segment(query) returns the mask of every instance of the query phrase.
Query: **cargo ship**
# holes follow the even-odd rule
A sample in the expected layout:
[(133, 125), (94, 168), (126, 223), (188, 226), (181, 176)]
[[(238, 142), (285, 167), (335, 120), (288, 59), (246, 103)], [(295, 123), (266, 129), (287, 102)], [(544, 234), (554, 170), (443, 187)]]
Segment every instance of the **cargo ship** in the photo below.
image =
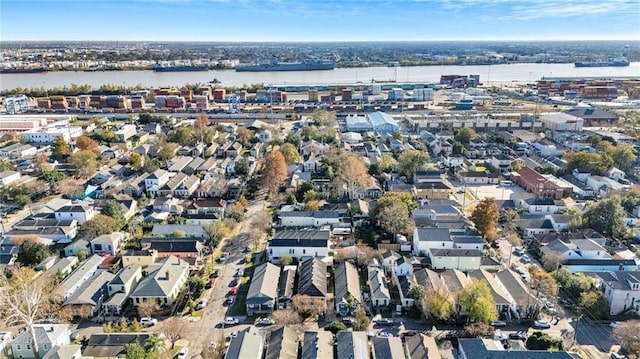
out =
[(189, 72), (204, 71), (208, 71), (208, 66), (206, 65), (165, 65), (157, 64), (153, 66), (153, 71), (158, 72)]
[(48, 68), (44, 67), (23, 67), (21, 68), (6, 68), (0, 69), (0, 74), (23, 74), (40, 73), (49, 72)]
[(576, 62), (574, 67), (625, 67), (630, 65), (630, 62), (626, 58), (622, 57), (621, 58), (617, 58), (611, 61), (606, 61), (584, 62)]
[(282, 71), (306, 71), (329, 70), (333, 70), (335, 66), (334, 62), (320, 61), (308, 61), (296, 63), (284, 63), (278, 62), (272, 58), (268, 64), (259, 64), (257, 63), (253, 65), (235, 67), (235, 72), (259, 72)]

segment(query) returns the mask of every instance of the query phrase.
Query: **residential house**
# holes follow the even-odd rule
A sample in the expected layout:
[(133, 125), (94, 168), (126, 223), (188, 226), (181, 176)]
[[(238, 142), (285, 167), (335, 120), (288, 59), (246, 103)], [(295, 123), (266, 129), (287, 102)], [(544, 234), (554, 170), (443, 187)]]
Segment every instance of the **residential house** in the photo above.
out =
[(192, 157), (183, 156), (179, 156), (172, 159), (170, 164), (167, 169), (170, 173), (178, 173), (182, 171), (193, 159)]
[(318, 306), (320, 306), (326, 310), (327, 290), (327, 264), (318, 259), (314, 258), (306, 258), (298, 262), (298, 275), (297, 294), (309, 296), (315, 300)]
[(100, 358), (120, 358), (126, 355), (127, 350), (126, 349), (127, 345), (138, 345), (144, 348), (151, 334), (147, 333), (93, 333), (90, 337), (86, 346), (83, 350), (83, 354), (85, 357)]
[(92, 255), (78, 266), (73, 272), (62, 281), (54, 291), (54, 295), (62, 300), (66, 300), (70, 296), (89, 279), (99, 272), (103, 259), (100, 255)]
[(184, 232), (184, 236), (180, 233), (180, 237), (189, 238), (201, 239), (203, 240), (208, 238), (209, 236), (204, 227), (200, 225), (182, 224), (155, 224), (152, 230), (151, 235), (155, 237), (172, 237), (177, 233), (175, 232)]
[(365, 332), (341, 331), (336, 334), (336, 352), (335, 359), (370, 359), (369, 341)]
[(231, 339), (228, 348), (224, 357), (225, 359), (252, 358), (261, 359), (264, 354), (265, 348), (265, 339), (260, 329), (254, 326), (248, 328), (240, 331), (239, 330), (236, 337)]
[(204, 159), (200, 157), (196, 157), (192, 159), (192, 160), (187, 166), (182, 169), (182, 172), (187, 173), (185, 174), (191, 175), (195, 174), (198, 170), (198, 168), (205, 163)]
[(108, 285), (108, 291), (109, 299), (103, 304), (104, 311), (106, 315), (110, 315), (117, 316), (121, 315), (127, 300), (130, 294), (136, 287), (142, 278), (142, 266), (138, 264), (130, 264), (119, 271), (114, 278)]
[(78, 258), (75, 256), (71, 256), (62, 258), (56, 262), (53, 266), (46, 270), (42, 275), (48, 278), (53, 278), (54, 276), (58, 276), (62, 278), (66, 277), (69, 273), (71, 273), (78, 263)]
[(372, 343), (373, 359), (399, 358), (406, 358), (402, 340), (400, 337), (373, 337), (372, 339)]
[(359, 275), (356, 266), (347, 261), (343, 261), (336, 265), (334, 273), (334, 282), (335, 294), (334, 298), (336, 310), (337, 313), (342, 316), (348, 315), (354, 304), (362, 302), (362, 295), (360, 289)]
[(329, 225), (334, 226), (340, 223), (340, 218), (338, 213), (334, 211), (324, 211), (281, 211), (279, 215), (280, 221), (280, 225), (284, 227), (321, 227)]
[(419, 199), (440, 200), (448, 199), (450, 194), (452, 193), (452, 187), (448, 184), (444, 182), (419, 182), (413, 184), (412, 190), (414, 197)]
[(77, 236), (77, 220), (58, 220), (54, 218), (29, 217), (13, 225), (14, 228), (5, 233), (5, 239), (10, 242), (14, 243), (25, 238), (37, 238), (38, 241), (48, 245), (52, 243), (70, 243)]
[(225, 157), (228, 158), (235, 158), (241, 155), (242, 153), (243, 147), (239, 142), (235, 142), (225, 149)]
[(618, 118), (616, 115), (598, 108), (592, 107), (576, 107), (566, 111), (567, 114), (574, 116), (583, 120), (584, 126), (593, 127), (601, 127), (614, 126), (618, 123)]
[(374, 267), (368, 267), (368, 283), (370, 290), (370, 294), (371, 306), (377, 308), (386, 307), (390, 305), (391, 298), (386, 278), (383, 271), (378, 268)]
[(468, 171), (460, 172), (458, 176), (464, 184), (496, 184), (500, 183), (501, 175), (497, 173), (486, 170), (484, 171)]
[(305, 331), (303, 335), (300, 351), (301, 358), (310, 359), (333, 358), (334, 346), (333, 347), (334, 340), (333, 333), (322, 330), (317, 331)]
[(159, 169), (154, 172), (148, 175), (144, 180), (145, 186), (145, 190), (149, 196), (152, 194), (156, 196), (159, 189), (166, 184), (169, 180), (169, 172), (162, 169)]
[(289, 265), (284, 267), (280, 276), (278, 288), (278, 292), (277, 305), (279, 310), (288, 310), (292, 309), (292, 298), (294, 294), (295, 284), (295, 279), (297, 272), (297, 267), (293, 265)]
[(395, 277), (406, 276), (411, 276), (413, 272), (413, 263), (411, 259), (405, 256), (399, 256), (395, 261), (393, 265), (392, 275)]
[(55, 346), (44, 355), (41, 359), (77, 359), (88, 358), (82, 355), (82, 345), (78, 344), (67, 344), (69, 345)]
[(7, 171), (0, 172), (0, 188), (1, 188), (15, 182), (19, 180), (21, 176), (20, 172), (9, 170), (5, 170)]
[(402, 257), (400, 254), (396, 252), (391, 250), (388, 250), (383, 253), (382, 254), (381, 264), (383, 269), (386, 274), (391, 274), (395, 267), (398, 259)]
[(280, 267), (276, 265), (266, 262), (256, 267), (250, 284), (245, 303), (248, 316), (253, 316), (257, 314), (262, 315), (270, 315), (276, 308), (278, 296), (278, 284), (280, 276)]
[(151, 250), (141, 250), (129, 249), (124, 251), (122, 255), (122, 266), (126, 267), (133, 264), (138, 264), (144, 266), (152, 265), (156, 262), (157, 256), (157, 251)]
[(122, 245), (128, 238), (129, 234), (125, 232), (114, 232), (114, 233), (102, 235), (95, 238), (90, 241), (91, 251), (94, 254), (105, 254), (114, 255), (118, 254)]
[(84, 253), (88, 255), (90, 250), (88, 241), (84, 239), (79, 239), (75, 241), (64, 247), (64, 256), (67, 257), (74, 256), (78, 257), (79, 253), (84, 251)]
[(636, 271), (613, 271), (609, 272), (596, 272), (588, 273), (588, 275), (594, 278), (598, 287), (601, 289), (610, 307), (610, 315), (617, 315), (632, 312), (640, 316), (640, 272)]
[(316, 156), (320, 156), (331, 147), (329, 144), (321, 143), (313, 139), (306, 142), (303, 142), (300, 147), (300, 154), (305, 158), (312, 155)]
[[(67, 324), (34, 324), (33, 329), (36, 334), (36, 341), (38, 344), (38, 351), (39, 357), (46, 355), (53, 347), (66, 345), (70, 344), (71, 332)], [(32, 346), (31, 331), (25, 330), (18, 334), (11, 344), (13, 358), (20, 359), (24, 359), (35, 358)]]
[(88, 204), (82, 203), (78, 203), (76, 204), (66, 205), (59, 209), (55, 213), (55, 218), (58, 220), (76, 220), (78, 224), (82, 224), (94, 218), (94, 208)]
[(187, 213), (192, 214), (214, 213), (220, 218), (224, 217), (225, 210), (226, 206), (226, 202), (224, 199), (217, 197), (219, 198), (202, 198), (194, 199), (186, 208)]
[(177, 298), (180, 291), (187, 281), (189, 274), (189, 263), (172, 255), (162, 259), (155, 265), (147, 267), (145, 271), (149, 274), (142, 279), (130, 296), (134, 305), (138, 306), (146, 300), (155, 300), (162, 306), (171, 306)]
[(316, 257), (323, 258), (329, 255), (330, 241), (330, 232), (326, 230), (278, 230), (272, 239), (267, 243), (267, 252), (269, 257), (269, 261), (276, 262), (284, 255), (288, 255), (297, 260), (306, 257)]
[(4, 147), (0, 149), (0, 158), (12, 159), (12, 160), (30, 157), (37, 155), (37, 148), (28, 144), (16, 143), (11, 145)]
[(413, 254), (419, 256), (423, 256), (427, 255), (428, 250), (432, 248), (445, 249), (451, 249), (455, 247), (449, 230), (445, 228), (415, 228), (413, 238)]
[(115, 277), (113, 274), (106, 271), (102, 271), (94, 275), (87, 280), (64, 301), (62, 305), (63, 308), (71, 308), (72, 313), (77, 316), (87, 317), (86, 316), (92, 317), (98, 314), (102, 308), (103, 301), (108, 297), (107, 290), (107, 286)]
[(188, 261), (191, 266), (198, 266), (202, 264), (202, 257), (204, 246), (198, 239), (166, 237), (168, 238), (143, 238), (141, 241), (143, 249), (148, 249), (157, 252), (157, 258), (176, 257), (184, 261)]
[(576, 353), (563, 351), (521, 350), (505, 350), (503, 345), (499, 341), (495, 341), (490, 339), (476, 338), (459, 338), (457, 351), (460, 359), (580, 359), (583, 357)]
[(405, 349), (408, 354), (407, 359), (443, 359), (439, 352), (438, 347), (434, 338), (424, 335), (415, 335), (413, 336), (405, 337), (404, 339)]
[(492, 156), (489, 160), (489, 164), (498, 171), (502, 173), (510, 172), (512, 169), (512, 165), (515, 159), (511, 156), (503, 154)]
[(521, 202), (521, 206), (530, 214), (550, 214), (557, 213), (561, 212), (566, 209), (566, 205), (564, 201), (560, 200), (554, 200), (553, 198), (545, 197), (539, 197), (537, 198), (528, 198)]
[(133, 178), (126, 183), (122, 190), (123, 193), (136, 198), (140, 196), (145, 190), (145, 183), (146, 175), (143, 174)]
[(506, 290), (515, 303), (515, 310), (513, 313), (514, 319), (519, 320), (529, 316), (534, 313), (537, 313), (541, 305), (539, 301), (531, 291), (529, 284), (525, 283), (520, 275), (511, 269), (505, 269), (497, 272), (495, 276), (499, 282)]
[(283, 326), (271, 331), (268, 340), (265, 359), (298, 359), (298, 351), (299, 343), (298, 336), (295, 330), (287, 326)]
[(468, 273), (470, 278), (471, 278), (487, 283), (491, 293), (493, 303), (497, 311), (501, 315), (506, 315), (508, 319), (516, 309), (516, 303), (504, 286), (497, 279), (494, 274), (484, 270), (478, 269)]

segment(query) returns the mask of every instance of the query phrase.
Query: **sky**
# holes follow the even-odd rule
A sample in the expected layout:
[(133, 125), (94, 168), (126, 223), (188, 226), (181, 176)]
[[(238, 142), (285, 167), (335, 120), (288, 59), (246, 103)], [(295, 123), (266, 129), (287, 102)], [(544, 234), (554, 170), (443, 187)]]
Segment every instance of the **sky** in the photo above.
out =
[(107, 41), (399, 41), (465, 40), (640, 40), (640, 0), (186, 0), (0, 0), (0, 41), (86, 40)]

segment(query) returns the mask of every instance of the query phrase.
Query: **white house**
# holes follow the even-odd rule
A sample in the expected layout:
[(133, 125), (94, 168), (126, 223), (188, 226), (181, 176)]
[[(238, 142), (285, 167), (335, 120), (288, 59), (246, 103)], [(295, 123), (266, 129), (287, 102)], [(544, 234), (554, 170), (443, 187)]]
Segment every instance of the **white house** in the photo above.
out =
[(40, 144), (51, 144), (55, 143), (57, 137), (62, 137), (66, 143), (70, 143), (72, 139), (79, 137), (83, 134), (82, 127), (62, 125), (51, 125), (51, 126), (30, 130), (21, 133), (26, 142)]
[(115, 132), (121, 142), (124, 142), (128, 140), (135, 135), (136, 135), (137, 131), (136, 126), (132, 124), (125, 124), (125, 125)]
[(323, 258), (328, 256), (330, 247), (330, 231), (324, 230), (281, 230), (276, 232), (273, 238), (267, 243), (267, 250), (270, 261), (278, 262), (283, 255), (288, 255), (297, 260), (307, 257), (314, 257)]
[(183, 260), (173, 256), (168, 256), (157, 263), (147, 267), (145, 271), (151, 273), (142, 279), (130, 296), (135, 307), (148, 300), (155, 300), (162, 306), (167, 306), (172, 305), (177, 298), (181, 290), (188, 280), (189, 274), (189, 263)]
[(279, 214), (281, 226), (288, 227), (319, 227), (327, 225), (336, 225), (340, 223), (339, 213), (332, 211), (284, 211)]
[[(38, 342), (38, 352), (40, 359), (55, 346), (61, 346), (70, 344), (71, 332), (67, 324), (35, 324), (34, 328)], [(35, 358), (32, 346), (31, 333), (27, 330), (26, 330), (17, 335), (11, 346), (13, 353), (13, 358), (20, 359)]]
[(392, 272), (394, 277), (405, 276), (411, 276), (413, 272), (413, 267), (412, 263), (410, 259), (404, 256), (399, 256), (401, 257), (397, 258)]
[(95, 238), (90, 241), (91, 252), (94, 254), (103, 254), (116, 255), (120, 251), (122, 243), (129, 237), (128, 233), (122, 232), (114, 232), (114, 233), (102, 235)]
[(538, 198), (529, 198), (522, 201), (521, 205), (528, 213), (533, 214), (549, 214), (558, 213), (566, 209), (566, 204), (561, 200), (554, 200), (553, 198), (545, 197)]
[(148, 194), (154, 194), (163, 186), (168, 182), (170, 177), (169, 172), (159, 169), (154, 172), (150, 174), (146, 177), (144, 181), (145, 185), (145, 189)]
[(55, 218), (58, 220), (76, 220), (78, 224), (82, 224), (94, 218), (94, 208), (84, 203), (77, 203), (64, 206), (55, 212)]
[(370, 290), (370, 294), (371, 306), (374, 308), (385, 307), (390, 304), (391, 298), (386, 278), (383, 271), (378, 268), (372, 267), (368, 267), (368, 282)]
[(598, 286), (604, 293), (606, 299), (610, 306), (610, 315), (617, 315), (628, 310), (634, 311), (636, 315), (640, 315), (640, 272), (636, 271), (613, 271), (609, 272), (596, 272), (589, 274), (595, 279)]
[(415, 228), (413, 238), (413, 254), (419, 256), (425, 256), (430, 248), (447, 249), (454, 249), (454, 244), (448, 229), (444, 228)]
[(21, 173), (16, 171), (7, 170), (7, 171), (0, 172), (0, 188), (15, 182), (19, 180), (21, 176)]
[(104, 259), (97, 255), (93, 255), (83, 262), (70, 274), (58, 285), (54, 292), (54, 296), (59, 297), (64, 300), (65, 300), (71, 295), (90, 278), (95, 274), (99, 272), (99, 268)]
[(456, 269), (464, 272), (474, 270), (480, 269), (482, 257), (482, 252), (478, 250), (457, 249), (447, 248), (431, 248), (426, 252), (431, 262), (431, 269)]

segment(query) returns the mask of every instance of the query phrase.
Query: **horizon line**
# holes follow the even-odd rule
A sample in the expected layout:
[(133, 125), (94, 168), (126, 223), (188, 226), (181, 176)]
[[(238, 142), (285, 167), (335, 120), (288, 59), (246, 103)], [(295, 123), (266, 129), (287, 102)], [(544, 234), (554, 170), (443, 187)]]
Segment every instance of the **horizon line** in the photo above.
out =
[(30, 40), (0, 39), (0, 43), (15, 42), (142, 42), (165, 43), (342, 43), (347, 42), (376, 43), (395, 42), (399, 43), (406, 42), (503, 42), (517, 41), (538, 42), (564, 42), (568, 41), (583, 42), (612, 42), (619, 41), (640, 42), (637, 38), (593, 39), (565, 38), (567, 39), (542, 39), (520, 38), (514, 38), (512, 39), (444, 39), (400, 40), (365, 40), (361, 39), (357, 40), (164, 40), (150, 39), (124, 40), (112, 39), (108, 40), (90, 39), (76, 39), (56, 40), (52, 39), (46, 40)]

